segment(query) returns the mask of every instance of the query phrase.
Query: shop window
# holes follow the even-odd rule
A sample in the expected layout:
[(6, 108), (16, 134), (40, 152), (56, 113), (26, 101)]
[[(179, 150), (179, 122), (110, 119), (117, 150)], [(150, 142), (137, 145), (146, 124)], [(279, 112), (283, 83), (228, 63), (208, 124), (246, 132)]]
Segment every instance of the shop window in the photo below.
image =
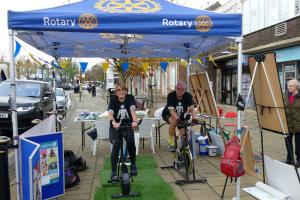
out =
[(287, 82), (292, 79), (297, 79), (298, 77), (298, 70), (296, 68), (296, 62), (288, 62), (283, 64), (283, 87), (282, 87), (285, 92), (287, 88)]
[(300, 0), (296, 0), (295, 3), (295, 15), (299, 15), (300, 13)]

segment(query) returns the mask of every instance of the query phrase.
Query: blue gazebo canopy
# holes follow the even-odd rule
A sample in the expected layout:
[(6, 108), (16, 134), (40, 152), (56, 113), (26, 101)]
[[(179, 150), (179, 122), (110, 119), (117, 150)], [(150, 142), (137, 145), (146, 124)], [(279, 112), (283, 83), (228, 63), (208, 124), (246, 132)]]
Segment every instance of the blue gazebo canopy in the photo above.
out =
[(17, 37), (25, 42), (50, 55), (61, 57), (171, 57), (185, 58), (189, 56), (194, 56), (229, 41), (228, 37), (240, 36), (242, 27), (242, 18), (240, 14), (225, 14), (188, 8), (176, 5), (163, 0), (87, 0), (73, 4), (54, 8), (32, 11), (18, 12), (8, 11), (8, 26), (10, 29), (17, 30)]

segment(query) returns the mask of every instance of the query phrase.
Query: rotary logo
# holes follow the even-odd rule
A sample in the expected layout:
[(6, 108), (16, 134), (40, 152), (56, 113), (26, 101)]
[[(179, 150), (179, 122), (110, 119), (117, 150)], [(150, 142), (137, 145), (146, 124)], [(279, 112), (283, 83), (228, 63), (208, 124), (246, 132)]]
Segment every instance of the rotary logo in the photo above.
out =
[(161, 5), (152, 0), (99, 0), (95, 5), (94, 7), (99, 10), (104, 12), (115, 13), (145, 13), (156, 12), (161, 10)]
[(88, 30), (95, 28), (98, 25), (98, 21), (96, 15), (89, 13), (85, 13), (87, 14), (81, 14), (78, 19), (79, 25), (82, 28)]
[(195, 25), (196, 29), (200, 32), (209, 32), (213, 26), (213, 23), (209, 16), (205, 15), (201, 15), (203, 16), (198, 16), (196, 20), (195, 21)]

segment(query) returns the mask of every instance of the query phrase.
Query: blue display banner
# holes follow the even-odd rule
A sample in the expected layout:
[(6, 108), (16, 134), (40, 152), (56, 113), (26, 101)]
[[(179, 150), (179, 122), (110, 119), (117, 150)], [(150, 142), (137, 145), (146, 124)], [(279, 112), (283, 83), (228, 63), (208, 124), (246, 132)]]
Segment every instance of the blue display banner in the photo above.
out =
[(40, 161), (41, 171), (42, 193), (42, 199), (47, 199), (57, 197), (62, 195), (65, 193), (64, 182), (64, 174), (63, 139), (62, 132), (58, 132), (56, 133), (45, 134), (30, 136), (28, 136), (27, 139), (39, 144), (40, 144)]
[[(20, 140), (21, 159), (22, 163), (21, 172), (22, 170), (22, 199), (25, 200), (33, 200), (34, 195), (38, 196), (38, 194), (41, 194), (41, 190), (37, 191), (38, 189), (35, 188), (40, 188), (41, 184), (39, 179), (40, 175), (35, 174), (38, 173), (39, 166), (39, 147), (40, 145), (29, 140), (21, 137)], [(38, 168), (34, 169), (37, 165), (38, 167)]]

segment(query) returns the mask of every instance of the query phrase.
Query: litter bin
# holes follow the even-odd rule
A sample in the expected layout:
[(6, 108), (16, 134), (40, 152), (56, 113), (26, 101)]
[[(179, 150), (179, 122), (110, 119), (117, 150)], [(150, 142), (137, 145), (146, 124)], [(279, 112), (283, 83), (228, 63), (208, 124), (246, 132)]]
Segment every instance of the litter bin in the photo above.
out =
[(10, 184), (9, 179), (8, 160), (8, 147), (11, 141), (9, 137), (4, 136), (0, 136), (0, 178), (0, 190), (2, 191), (0, 196), (0, 200), (10, 200)]

